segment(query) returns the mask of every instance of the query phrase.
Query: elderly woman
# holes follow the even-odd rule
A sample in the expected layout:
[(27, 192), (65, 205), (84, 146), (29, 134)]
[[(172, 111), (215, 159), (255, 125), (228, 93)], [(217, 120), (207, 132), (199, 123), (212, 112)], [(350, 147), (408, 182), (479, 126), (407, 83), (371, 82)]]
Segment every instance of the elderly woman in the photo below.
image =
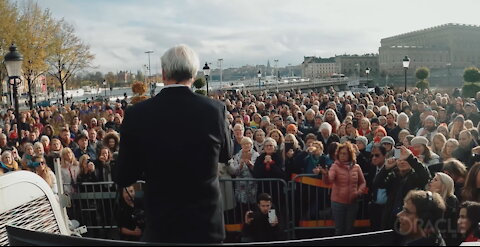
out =
[(44, 147), (42, 143), (41, 142), (37, 142), (33, 145), (34, 151), (34, 155), (36, 156), (40, 156), (44, 157), (45, 155)]
[(241, 124), (238, 123), (234, 125), (233, 130), (233, 144), (234, 142), (233, 151), (234, 151), (233, 153), (234, 155), (238, 153), (241, 149), (241, 145), (240, 143), (244, 136), (244, 126)]
[(340, 139), (338, 135), (332, 133), (332, 127), (329, 123), (325, 122), (320, 126), (319, 133), (317, 133), (317, 139), (322, 142), (322, 143), (324, 147), (328, 147), (332, 142), (340, 142)]
[(264, 152), (256, 160), (254, 165), (254, 169), (253, 174), (255, 178), (284, 178), (284, 173), (281, 167), (283, 167), (282, 160), (280, 156), (277, 152), (277, 143), (272, 137), (266, 137), (264, 144)]
[[(244, 137), (241, 141), (242, 148), (239, 153), (236, 154), (230, 162), (230, 167), (232, 174), (236, 176), (236, 178), (253, 178), (252, 174), (254, 165), (256, 160), (260, 155), (253, 148), (253, 142), (249, 137)], [(242, 207), (255, 204), (256, 200), (256, 196), (257, 188), (255, 182), (247, 181), (239, 181), (235, 183), (235, 195), (237, 202), (241, 203)]]
[(0, 163), (0, 174), (2, 174), (7, 173), (11, 171), (15, 171), (19, 170), (19, 168), (18, 163), (14, 160), (11, 152), (9, 151), (4, 151), (1, 156), (1, 159), (2, 163)]
[(356, 153), (351, 143), (339, 144), (336, 153), (335, 162), (329, 170), (323, 168), (319, 168), (327, 184), (332, 184), (332, 189), (331, 196), (333, 217), (335, 221), (335, 235), (351, 234), (353, 231), (353, 225), (357, 215), (359, 205), (357, 201), (365, 191), (366, 187), (366, 182), (362, 171), (360, 167), (356, 162)]
[(42, 143), (44, 150), (44, 151), (48, 156), (50, 149), (50, 138), (47, 136), (43, 136), (40, 138), (40, 142)]
[[(284, 179), (286, 175), (282, 169), (283, 165), (282, 163), (282, 159), (278, 153), (276, 152), (277, 148), (277, 142), (273, 138), (267, 137), (264, 144), (264, 151), (256, 160), (254, 164), (253, 173), (253, 178), (271, 178)], [(258, 188), (257, 193), (266, 193), (277, 199), (281, 196), (279, 193), (281, 190), (281, 184), (267, 181), (258, 183)]]
[[(268, 133), (267, 137), (269, 137), (275, 140), (277, 144), (276, 152), (282, 160), (282, 164), (283, 164), (284, 156), (283, 157), (284, 147), (284, 136), (281, 131), (277, 129), (273, 129)], [(283, 169), (284, 169), (283, 165), (282, 168)]]

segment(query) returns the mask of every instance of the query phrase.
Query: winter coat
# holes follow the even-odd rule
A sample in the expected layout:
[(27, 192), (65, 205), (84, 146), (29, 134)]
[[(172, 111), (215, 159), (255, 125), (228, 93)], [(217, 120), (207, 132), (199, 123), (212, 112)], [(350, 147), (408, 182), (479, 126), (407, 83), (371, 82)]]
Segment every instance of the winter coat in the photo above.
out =
[(356, 202), (356, 201), (365, 190), (366, 188), (366, 182), (362, 170), (358, 164), (351, 164), (349, 165), (341, 164), (337, 159), (328, 172), (328, 176), (325, 176), (325, 180), (326, 184), (332, 184), (331, 201), (344, 204), (351, 204)]

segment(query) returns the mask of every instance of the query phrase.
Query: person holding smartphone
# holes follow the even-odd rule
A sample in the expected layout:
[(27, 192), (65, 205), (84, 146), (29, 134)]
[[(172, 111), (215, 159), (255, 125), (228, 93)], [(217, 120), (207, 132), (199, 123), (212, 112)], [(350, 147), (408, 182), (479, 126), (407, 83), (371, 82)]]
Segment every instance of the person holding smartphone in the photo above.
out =
[(274, 211), (272, 202), (272, 198), (268, 193), (263, 193), (258, 196), (257, 205), (258, 207), (256, 211), (250, 211), (246, 212), (245, 216), (245, 220), (242, 231), (242, 242), (255, 242), (274, 241), (278, 241), (284, 239), (282, 226), (279, 223), (278, 212)]
[(373, 185), (374, 187), (387, 190), (387, 201), (385, 207), (385, 213), (382, 222), (382, 229), (392, 229), (394, 226), (397, 214), (402, 210), (403, 200), (410, 190), (420, 189), (424, 189), (430, 179), (430, 173), (427, 167), (422, 164), (412, 153), (408, 148), (401, 146), (399, 158), (391, 158), (387, 160), (384, 166), (375, 178)]

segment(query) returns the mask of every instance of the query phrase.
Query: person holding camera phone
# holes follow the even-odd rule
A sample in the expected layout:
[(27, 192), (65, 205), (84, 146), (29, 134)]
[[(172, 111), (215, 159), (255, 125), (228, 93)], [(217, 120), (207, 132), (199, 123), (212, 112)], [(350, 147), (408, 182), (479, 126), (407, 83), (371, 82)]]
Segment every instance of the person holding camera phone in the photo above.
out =
[(384, 166), (375, 178), (373, 185), (374, 187), (387, 190), (387, 199), (384, 216), (382, 220), (382, 229), (393, 229), (396, 218), (396, 215), (402, 210), (403, 200), (410, 190), (420, 189), (424, 189), (430, 179), (430, 172), (412, 153), (408, 148), (401, 146), (399, 158), (392, 158), (388, 159)]
[(255, 242), (274, 241), (278, 241), (284, 239), (283, 234), (283, 229), (279, 223), (278, 214), (272, 207), (272, 198), (268, 193), (263, 193), (258, 196), (257, 204), (258, 208), (255, 212), (251, 211), (246, 212), (245, 216), (245, 220), (242, 231), (242, 242)]

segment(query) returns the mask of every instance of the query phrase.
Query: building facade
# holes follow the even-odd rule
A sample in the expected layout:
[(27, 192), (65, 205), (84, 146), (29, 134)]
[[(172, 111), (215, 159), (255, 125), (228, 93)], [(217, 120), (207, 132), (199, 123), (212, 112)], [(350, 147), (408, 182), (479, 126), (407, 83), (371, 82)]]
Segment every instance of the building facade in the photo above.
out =
[(340, 55), (335, 57), (335, 61), (340, 72), (341, 73), (347, 76), (365, 76), (366, 67), (370, 68), (370, 75), (374, 75), (378, 74), (379, 69), (379, 65), (378, 54), (366, 54), (364, 55)]
[(447, 24), (385, 38), (381, 40), (381, 46), (379, 49), (379, 64), (381, 73), (385, 74), (396, 75), (402, 74), (404, 70), (402, 63), (403, 58), (407, 55), (410, 59), (409, 71), (412, 73), (419, 67), (427, 67), (431, 69), (462, 69), (466, 67), (480, 65), (480, 27), (472, 25), (458, 24), (449, 23)]
[(335, 63), (335, 58), (305, 57), (304, 56), (304, 61), (302, 64), (302, 77), (311, 78), (320, 78), (329, 77), (336, 73), (339, 73), (340, 71), (336, 62)]

